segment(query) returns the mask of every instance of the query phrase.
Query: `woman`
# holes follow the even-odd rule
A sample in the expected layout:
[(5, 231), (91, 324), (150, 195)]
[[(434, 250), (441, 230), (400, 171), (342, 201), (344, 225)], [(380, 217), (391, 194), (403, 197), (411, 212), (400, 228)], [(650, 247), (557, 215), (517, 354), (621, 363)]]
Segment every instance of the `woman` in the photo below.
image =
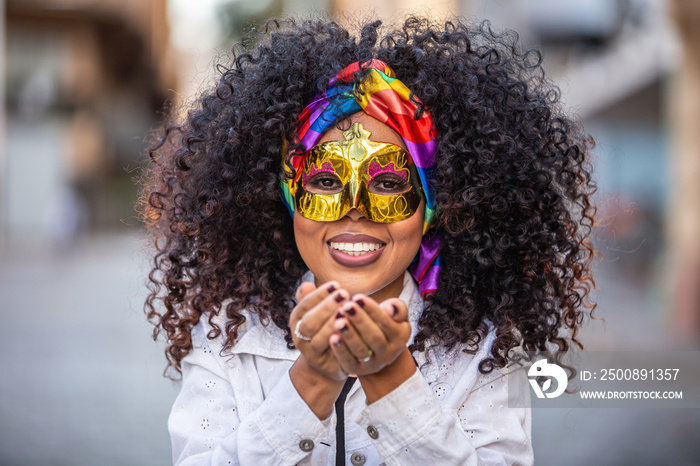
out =
[(496, 35), (484, 26), (475, 29), (454, 20), (441, 27), (410, 17), (400, 29), (379, 36), (380, 21), (365, 25), (356, 39), (335, 23), (286, 21), (263, 38), (255, 51), (243, 50), (212, 93), (206, 93), (181, 124), (172, 126), (153, 151), (144, 194), (146, 223), (155, 234), (156, 255), (147, 307), (149, 318), (168, 338), (167, 356), (172, 367), (183, 372), (183, 386), (169, 419), (175, 464), (427, 464), (532, 464), (529, 408), (508, 406), (508, 384), (524, 385), (523, 375), (506, 370), (510, 350), (567, 349), (575, 340), (585, 311), (594, 307), (585, 299), (594, 283), (589, 273), (593, 250), (587, 239), (596, 212), (589, 200), (595, 189), (588, 165), (589, 139), (557, 107), (558, 90), (544, 79), (537, 52), (519, 53), (512, 35)]

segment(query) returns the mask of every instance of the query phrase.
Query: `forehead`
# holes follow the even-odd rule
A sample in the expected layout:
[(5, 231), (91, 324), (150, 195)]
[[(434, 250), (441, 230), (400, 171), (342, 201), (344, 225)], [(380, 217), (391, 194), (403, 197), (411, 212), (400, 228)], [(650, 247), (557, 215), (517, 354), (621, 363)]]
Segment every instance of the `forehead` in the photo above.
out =
[(371, 132), (370, 141), (389, 143), (396, 145), (407, 151), (406, 145), (398, 133), (387, 125), (372, 117), (363, 112), (359, 112), (352, 115), (325, 133), (317, 143), (320, 144), (331, 141), (344, 141), (343, 130), (346, 130), (356, 122), (361, 123), (365, 129)]

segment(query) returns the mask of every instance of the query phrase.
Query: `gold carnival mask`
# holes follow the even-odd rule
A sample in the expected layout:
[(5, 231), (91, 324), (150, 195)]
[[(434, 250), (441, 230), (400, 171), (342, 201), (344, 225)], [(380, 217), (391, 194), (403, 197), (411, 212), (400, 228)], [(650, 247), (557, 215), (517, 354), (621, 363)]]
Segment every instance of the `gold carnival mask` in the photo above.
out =
[(357, 121), (351, 128), (343, 133), (345, 141), (332, 141), (317, 145), (308, 151), (300, 167), (301, 174), (289, 182), (290, 193), (294, 196), (298, 213), (306, 218), (317, 221), (337, 221), (354, 208), (371, 221), (385, 223), (397, 222), (408, 218), (417, 211), (423, 194), (418, 173), (407, 152), (394, 144), (370, 141), (371, 133)]

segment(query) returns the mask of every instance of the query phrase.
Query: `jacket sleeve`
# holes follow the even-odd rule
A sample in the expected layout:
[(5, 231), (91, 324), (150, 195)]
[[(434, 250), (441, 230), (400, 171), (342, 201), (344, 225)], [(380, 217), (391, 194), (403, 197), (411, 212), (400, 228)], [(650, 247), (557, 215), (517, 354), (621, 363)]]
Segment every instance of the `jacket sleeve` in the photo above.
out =
[[(174, 465), (285, 465), (309, 463), (312, 450), (323, 441), (328, 442), (331, 420), (320, 421), (297, 393), (287, 371), (262, 402), (241, 419), (239, 403), (257, 404), (248, 400), (238, 400), (217, 355), (206, 343), (198, 345), (182, 361), (182, 388), (173, 406), (168, 423), (172, 444)], [(256, 374), (254, 363), (250, 361), (250, 367), (237, 367), (244, 363), (239, 355), (233, 355), (228, 362), (241, 377), (252, 377), (250, 370)], [(193, 341), (203, 341), (200, 335), (193, 335)], [(196, 327), (193, 332), (201, 331), (201, 327)]]
[(355, 421), (372, 435), (374, 445), (387, 465), (457, 464), (462, 465), (530, 465), (534, 462), (531, 441), (531, 412), (529, 407), (508, 407), (508, 377), (518, 377), (510, 383), (527, 383), (523, 372), (490, 377), (487, 383), (477, 386), (460, 396), (463, 402), (455, 409), (441, 406), (437, 398), (441, 395), (441, 386), (431, 388), (420, 371), (416, 371), (410, 378), (390, 394), (367, 407)]

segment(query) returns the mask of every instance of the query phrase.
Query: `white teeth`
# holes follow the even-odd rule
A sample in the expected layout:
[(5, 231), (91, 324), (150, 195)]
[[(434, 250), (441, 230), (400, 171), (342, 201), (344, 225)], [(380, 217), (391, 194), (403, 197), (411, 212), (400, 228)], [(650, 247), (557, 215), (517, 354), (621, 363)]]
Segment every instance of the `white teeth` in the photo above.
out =
[(338, 250), (346, 254), (353, 256), (358, 256), (366, 254), (368, 252), (377, 250), (381, 248), (383, 244), (371, 243), (348, 243), (330, 242), (330, 246), (334, 249)]

